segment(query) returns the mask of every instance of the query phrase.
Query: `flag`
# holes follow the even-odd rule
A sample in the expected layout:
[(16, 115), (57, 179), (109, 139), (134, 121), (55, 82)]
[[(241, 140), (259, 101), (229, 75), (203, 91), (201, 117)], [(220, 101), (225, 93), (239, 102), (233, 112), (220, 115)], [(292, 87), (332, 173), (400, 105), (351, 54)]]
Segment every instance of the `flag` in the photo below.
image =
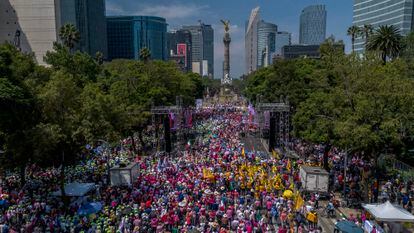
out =
[(300, 194), (298, 192), (296, 196), (295, 206), (295, 210), (297, 211), (304, 205), (304, 201)]
[(289, 172), (291, 171), (291, 165), (292, 167), (290, 159), (288, 159), (287, 166), (286, 167)]
[(280, 159), (277, 152), (274, 150), (272, 150), (272, 154), (274, 158), (279, 160)]
[(245, 156), (245, 151), (243, 146), (241, 154), (244, 158)]

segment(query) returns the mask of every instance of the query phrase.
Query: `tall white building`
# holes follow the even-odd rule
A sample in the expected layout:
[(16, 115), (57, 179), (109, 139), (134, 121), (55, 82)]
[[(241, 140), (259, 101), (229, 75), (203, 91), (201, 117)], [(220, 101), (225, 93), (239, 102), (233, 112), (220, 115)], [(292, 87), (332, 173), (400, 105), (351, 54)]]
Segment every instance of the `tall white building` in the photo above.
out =
[[(400, 31), (403, 36), (407, 34), (414, 29), (413, 19), (414, 17), (414, 0), (374, 0), (376, 1), (368, 0), (354, 0), (353, 11), (353, 24), (359, 27), (363, 27), (365, 25), (371, 25), (376, 28), (382, 25), (393, 25), (397, 27)], [(360, 37), (356, 38), (355, 47), (355, 52), (361, 52), (365, 50), (365, 38)]]
[(53, 43), (59, 39), (59, 30), (62, 25), (69, 23), (75, 25), (81, 34), (81, 40), (79, 44), (79, 49), (94, 55), (97, 51), (101, 51), (105, 56), (107, 52), (105, 10), (105, 4), (103, 0), (84, 1), (82, 0), (0, 0), (0, 43), (9, 42), (14, 44), (20, 48), (22, 52), (29, 53), (34, 53), (36, 61), (40, 64), (45, 64), (43, 58), (47, 51), (53, 50)]
[[(39, 1), (31, 0), (0, 0), (0, 43), (7, 41), (20, 47), (21, 51), (27, 53), (34, 53), (36, 59), (39, 64), (44, 64), (43, 57), (46, 53), (48, 51), (53, 49), (53, 42), (57, 40), (59, 31), (58, 31), (63, 22), (66, 22), (75, 24), (76, 20), (74, 1), (67, 1), (43, 0)], [(62, 10), (71, 4), (73, 4), (72, 8), (73, 12), (65, 12)]]
[(245, 34), (245, 62), (246, 73), (248, 74), (256, 70), (258, 65), (258, 23), (260, 18), (259, 11), (260, 7), (255, 7), (251, 12), (251, 14), (248, 22), (247, 23)]

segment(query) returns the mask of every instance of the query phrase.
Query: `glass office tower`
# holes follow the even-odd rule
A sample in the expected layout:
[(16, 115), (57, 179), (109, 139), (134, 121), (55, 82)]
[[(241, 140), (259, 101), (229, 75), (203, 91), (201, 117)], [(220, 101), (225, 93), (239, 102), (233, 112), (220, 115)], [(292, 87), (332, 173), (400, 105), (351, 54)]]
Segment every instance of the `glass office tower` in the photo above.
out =
[[(214, 31), (211, 25), (207, 25), (200, 22), (200, 25), (195, 25), (183, 26), (183, 30), (187, 30), (191, 33), (192, 41), (192, 60), (193, 66), (197, 69), (193, 69), (193, 72), (198, 73), (204, 76), (214, 77)], [(206, 62), (208, 64), (202, 64)], [(207, 68), (207, 70), (204, 69)]]
[(151, 59), (160, 60), (167, 60), (167, 40), (166, 36), (167, 30), (167, 24), (165, 18), (150, 16), (109, 16), (107, 18), (108, 56), (110, 60), (118, 58), (133, 59), (139, 59), (139, 53), (141, 49), (147, 47), (151, 53)]
[(257, 66), (260, 67), (265, 67), (271, 64), (271, 56), (275, 51), (275, 39), (277, 31), (277, 25), (260, 20), (258, 24), (258, 46), (257, 44), (258, 50), (257, 49), (258, 55), (257, 54), (258, 59), (258, 63)]
[(92, 1), (76, 0), (75, 2), (76, 22), (76, 26), (79, 31), (81, 35), (80, 40), (78, 46), (80, 50), (86, 52), (92, 56), (93, 56), (98, 52), (102, 52), (105, 58), (107, 58), (107, 30), (105, 14), (105, 0), (96, 0)]
[(300, 23), (299, 42), (300, 44), (311, 45), (317, 45), (323, 43), (326, 37), (326, 23), (327, 13), (324, 5), (313, 5), (307, 7), (302, 10), (300, 17)]
[(275, 53), (278, 57), (279, 56), (282, 54), (282, 50), (283, 46), (290, 45), (291, 45), (291, 33), (283, 31), (279, 31), (276, 33), (275, 46)]

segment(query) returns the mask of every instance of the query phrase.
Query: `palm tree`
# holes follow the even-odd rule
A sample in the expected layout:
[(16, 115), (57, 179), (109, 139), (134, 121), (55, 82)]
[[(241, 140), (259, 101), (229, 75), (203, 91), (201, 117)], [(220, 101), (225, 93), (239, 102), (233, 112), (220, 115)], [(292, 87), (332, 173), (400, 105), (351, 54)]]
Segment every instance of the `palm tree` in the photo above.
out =
[(365, 38), (365, 47), (368, 43), (369, 38), (373, 31), (373, 26), (370, 24), (364, 24), (361, 28), (361, 32), (363, 37)]
[(149, 58), (150, 60), (151, 55), (151, 51), (146, 47), (145, 47), (141, 49), (139, 53), (140, 60), (145, 61), (143, 62), (148, 62)]
[(383, 25), (378, 28), (374, 31), (373, 35), (369, 38), (367, 46), (367, 50), (380, 51), (382, 60), (385, 65), (387, 57), (392, 58), (397, 57), (402, 49), (402, 37), (399, 30), (396, 26), (392, 25)]
[(360, 36), (361, 32), (360, 28), (355, 25), (354, 25), (350, 27), (349, 27), (347, 31), (347, 35), (351, 36), (352, 48), (352, 52), (354, 52), (355, 48), (355, 39)]
[(59, 35), (60, 39), (64, 42), (62, 43), (71, 50), (75, 47), (75, 44), (79, 42), (80, 38), (80, 33), (73, 24), (65, 24), (60, 28)]

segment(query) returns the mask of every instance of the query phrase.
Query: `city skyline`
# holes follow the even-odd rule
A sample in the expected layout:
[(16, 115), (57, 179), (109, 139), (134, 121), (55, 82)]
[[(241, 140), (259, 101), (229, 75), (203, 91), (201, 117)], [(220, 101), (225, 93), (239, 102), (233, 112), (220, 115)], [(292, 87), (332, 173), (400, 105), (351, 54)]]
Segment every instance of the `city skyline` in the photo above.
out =
[(184, 25), (195, 25), (200, 20), (207, 24), (211, 24), (214, 30), (214, 62), (215, 78), (222, 77), (223, 47), (222, 40), (224, 32), (219, 19), (229, 19), (231, 25), (230, 34), (232, 38), (231, 49), (231, 73), (233, 78), (237, 78), (245, 72), (245, 59), (244, 52), (245, 44), (244, 40), (245, 28), (245, 24), (250, 14), (251, 10), (257, 6), (261, 6), (261, 19), (277, 25), (279, 31), (286, 31), (292, 33), (292, 44), (298, 43), (299, 27), (299, 17), (303, 8), (310, 5), (321, 4), (325, 4), (328, 14), (326, 37), (328, 37), (332, 34), (338, 39), (344, 40), (346, 47), (346, 51), (350, 52), (350, 39), (346, 34), (347, 28), (352, 25), (352, 11), (353, 1), (349, 1), (307, 0), (298, 0), (293, 2), (290, 0), (282, 0), (273, 2), (262, 0), (246, 1), (242, 3), (235, 0), (222, 1), (214, 0), (203, 0), (192, 2), (181, 0), (170, 1), (160, 0), (143, 0), (138, 2), (130, 0), (106, 0), (107, 15), (152, 15), (166, 18), (168, 25), (168, 30), (178, 30)]

